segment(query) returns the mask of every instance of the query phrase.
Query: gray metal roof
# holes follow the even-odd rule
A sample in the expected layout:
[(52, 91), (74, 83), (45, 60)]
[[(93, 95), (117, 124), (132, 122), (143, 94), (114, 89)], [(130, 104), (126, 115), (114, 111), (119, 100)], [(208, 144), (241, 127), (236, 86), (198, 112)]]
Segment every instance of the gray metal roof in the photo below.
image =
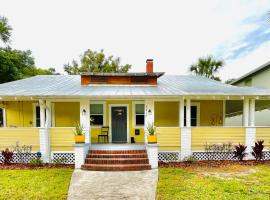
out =
[(0, 97), (49, 97), (47, 96), (56, 97), (81, 97), (85, 96), (92, 97), (103, 97), (107, 96), (119, 98), (129, 96), (135, 97), (138, 96), (166, 96), (211, 95), (233, 95), (237, 96), (244, 95), (270, 96), (270, 90), (250, 87), (240, 87), (229, 85), (202, 77), (190, 75), (186, 76), (182, 75), (165, 75), (159, 78), (157, 86), (143, 85), (96, 85), (80, 86), (80, 75), (42, 75), (2, 84), (0, 84)]
[(247, 78), (248, 78), (258, 73), (266, 70), (270, 68), (270, 61), (266, 63), (247, 73), (235, 80), (230, 84), (234, 85), (242, 81)]

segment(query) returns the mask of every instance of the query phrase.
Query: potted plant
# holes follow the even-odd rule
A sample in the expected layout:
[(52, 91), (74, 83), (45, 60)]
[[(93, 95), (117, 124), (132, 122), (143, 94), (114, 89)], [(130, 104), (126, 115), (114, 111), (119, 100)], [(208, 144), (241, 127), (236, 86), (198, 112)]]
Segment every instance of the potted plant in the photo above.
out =
[(82, 125), (78, 124), (77, 124), (75, 128), (74, 135), (75, 143), (84, 143), (85, 141), (85, 135), (83, 133), (83, 129)]
[(157, 137), (155, 133), (155, 128), (153, 124), (152, 122), (152, 124), (148, 124), (147, 127), (148, 134), (147, 139), (148, 139), (148, 143), (157, 143)]

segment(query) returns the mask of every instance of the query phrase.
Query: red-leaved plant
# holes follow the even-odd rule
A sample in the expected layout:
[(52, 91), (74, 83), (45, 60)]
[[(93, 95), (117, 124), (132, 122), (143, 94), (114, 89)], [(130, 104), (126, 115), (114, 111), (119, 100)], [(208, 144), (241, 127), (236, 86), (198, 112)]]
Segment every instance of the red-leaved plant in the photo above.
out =
[(260, 140), (256, 142), (255, 141), (255, 146), (252, 147), (252, 151), (253, 150), (252, 154), (255, 158), (257, 160), (262, 160), (263, 158), (263, 154), (264, 144), (263, 146), (264, 140)]
[(240, 144), (239, 142), (239, 144), (235, 146), (235, 150), (233, 152), (234, 154), (233, 158), (237, 158), (238, 160), (242, 161), (247, 154), (245, 151), (246, 151), (247, 146), (243, 145), (245, 144)]
[(3, 164), (8, 165), (9, 163), (10, 165), (13, 159), (13, 152), (11, 151), (7, 148), (3, 151), (2, 152), (2, 156), (4, 157), (4, 161)]

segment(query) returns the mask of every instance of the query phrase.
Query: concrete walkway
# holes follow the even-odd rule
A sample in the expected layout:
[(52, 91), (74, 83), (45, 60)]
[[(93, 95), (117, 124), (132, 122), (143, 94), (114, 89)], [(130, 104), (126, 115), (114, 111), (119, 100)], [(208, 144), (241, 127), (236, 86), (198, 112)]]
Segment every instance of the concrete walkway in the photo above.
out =
[(68, 200), (121, 200), (125, 199), (132, 200), (155, 200), (156, 189), (158, 180), (158, 171), (156, 168), (155, 170), (137, 171), (106, 172), (92, 171), (75, 170), (72, 176), (68, 196)]

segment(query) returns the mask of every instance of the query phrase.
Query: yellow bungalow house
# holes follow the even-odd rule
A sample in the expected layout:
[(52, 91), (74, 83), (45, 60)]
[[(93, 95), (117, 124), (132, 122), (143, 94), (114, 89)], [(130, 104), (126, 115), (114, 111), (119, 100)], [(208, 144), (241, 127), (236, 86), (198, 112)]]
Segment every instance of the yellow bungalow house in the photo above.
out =
[[(86, 158), (88, 150), (90, 154), (103, 154), (103, 162), (94, 161), (93, 166), (99, 164), (104, 167), (104, 163), (114, 165), (118, 164), (125, 165), (135, 165), (150, 164), (152, 168), (157, 167), (157, 160), (170, 161), (176, 161), (193, 154), (200, 159), (205, 149), (205, 144), (220, 144), (228, 142), (235, 144), (241, 143), (247, 145), (247, 151), (249, 152), (257, 139), (264, 139), (267, 149), (270, 143), (270, 126), (256, 127), (255, 110), (257, 101), (270, 101), (270, 90), (247, 87), (241, 87), (229, 85), (202, 77), (189, 75), (166, 75), (161, 72), (153, 72), (153, 60), (147, 60), (146, 72), (140, 73), (87, 73), (80, 75), (49, 75), (37, 76), (0, 85), (0, 149), (5, 149), (19, 141), (21, 145), (33, 145), (33, 151), (40, 151), (44, 160), (50, 162), (56, 158), (65, 158), (67, 163), (73, 163), (76, 159), (76, 167), (80, 167), (90, 156)], [(148, 152), (147, 162), (137, 163), (133, 161), (106, 161), (106, 155), (111, 150), (119, 154), (122, 150), (132, 154)], [(234, 105), (242, 106), (242, 123), (236, 126), (226, 126), (226, 118), (234, 115)], [(86, 143), (82, 145), (74, 145), (74, 126), (79, 122), (83, 126), (86, 139)], [(147, 125), (153, 123), (156, 128), (158, 143), (153, 145), (147, 144)], [(108, 144), (105, 137), (100, 137), (102, 127), (108, 127)], [(114, 156), (107, 159), (118, 158)]]

